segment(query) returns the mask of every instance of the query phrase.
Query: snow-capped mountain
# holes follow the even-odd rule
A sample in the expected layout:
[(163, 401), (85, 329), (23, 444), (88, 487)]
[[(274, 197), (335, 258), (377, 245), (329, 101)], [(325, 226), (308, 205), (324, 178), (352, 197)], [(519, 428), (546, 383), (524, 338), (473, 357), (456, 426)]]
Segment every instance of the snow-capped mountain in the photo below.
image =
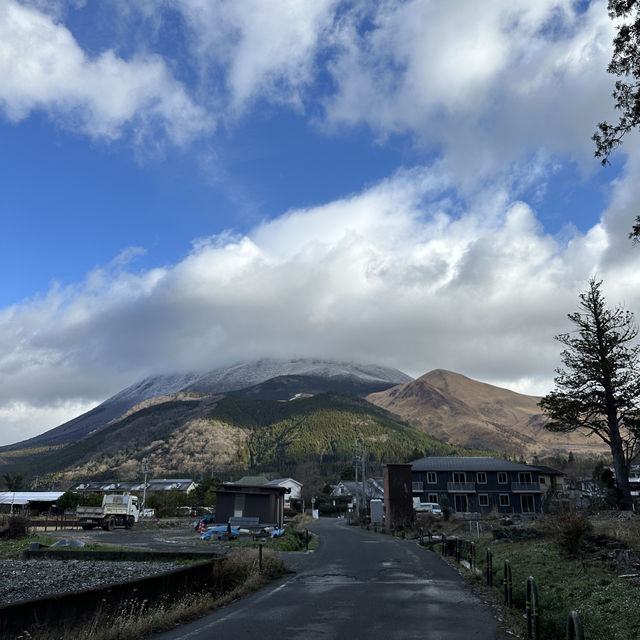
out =
[[(341, 390), (344, 386), (344, 380), (349, 379), (349, 391), (357, 389), (356, 381), (362, 381), (362, 395), (373, 391), (412, 381), (411, 377), (395, 369), (380, 366), (318, 359), (281, 360), (269, 358), (216, 369), (206, 373), (192, 373), (152, 376), (135, 383), (119, 392), (88, 412), (66, 423), (30, 439), (1, 448), (5, 450), (62, 444), (79, 440), (88, 434), (107, 425), (111, 421), (121, 416), (130, 409), (145, 400), (184, 391), (215, 395), (250, 388), (274, 378), (290, 376), (311, 376), (326, 379), (322, 389), (332, 388), (335, 383), (335, 390)], [(371, 389), (372, 382), (380, 385), (380, 389)]]
[(298, 359), (292, 360), (262, 359), (257, 361), (237, 364), (230, 367), (217, 369), (202, 376), (196, 381), (189, 385), (186, 389), (203, 393), (223, 393), (248, 388), (274, 378), (284, 376), (313, 376), (325, 378), (339, 378), (354, 377), (367, 382), (383, 382), (391, 386), (412, 381), (412, 378), (398, 370), (381, 366), (316, 359)]

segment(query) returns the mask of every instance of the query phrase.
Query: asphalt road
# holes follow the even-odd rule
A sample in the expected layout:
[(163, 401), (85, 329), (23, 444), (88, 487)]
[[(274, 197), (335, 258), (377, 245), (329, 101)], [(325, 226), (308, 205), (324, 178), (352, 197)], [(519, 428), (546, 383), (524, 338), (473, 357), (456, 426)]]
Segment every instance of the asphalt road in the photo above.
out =
[(320, 536), (320, 545), (315, 552), (282, 555), (296, 574), (275, 582), (259, 592), (225, 607), (195, 622), (166, 633), (154, 636), (155, 640), (209, 640), (213, 638), (276, 640), (284, 638), (302, 638), (306, 640), (334, 639), (401, 640), (503, 640), (506, 636), (492, 616), (488, 608), (469, 591), (456, 572), (434, 554), (419, 548), (415, 542), (396, 539), (347, 526), (342, 520), (326, 519), (316, 523), (310, 528)]

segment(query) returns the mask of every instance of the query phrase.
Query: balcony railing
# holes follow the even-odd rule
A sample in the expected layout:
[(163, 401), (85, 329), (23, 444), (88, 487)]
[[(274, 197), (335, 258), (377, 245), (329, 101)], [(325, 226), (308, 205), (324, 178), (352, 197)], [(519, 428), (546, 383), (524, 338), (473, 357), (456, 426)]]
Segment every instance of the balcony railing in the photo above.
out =
[(513, 482), (511, 485), (511, 491), (515, 493), (535, 493), (533, 492), (542, 493), (543, 491), (538, 482)]
[(447, 482), (447, 491), (451, 493), (457, 493), (455, 492), (464, 493), (476, 493), (476, 484), (473, 482)]

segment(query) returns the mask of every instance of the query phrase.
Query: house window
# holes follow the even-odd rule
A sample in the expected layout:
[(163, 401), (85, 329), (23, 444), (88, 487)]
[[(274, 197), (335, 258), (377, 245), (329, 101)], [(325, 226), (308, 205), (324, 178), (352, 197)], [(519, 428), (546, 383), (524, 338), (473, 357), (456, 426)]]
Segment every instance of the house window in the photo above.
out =
[(423, 482), (412, 482), (412, 491), (415, 492), (422, 492), (423, 488)]
[(476, 475), (476, 480), (478, 484), (486, 484), (487, 482), (487, 477), (485, 472), (478, 472)]
[(437, 483), (437, 477), (436, 472), (428, 472), (427, 475), (427, 483), (433, 484)]
[(510, 498), (509, 494), (500, 494), (499, 497), (499, 505), (502, 507), (506, 507), (510, 506)]
[(431, 503), (437, 504), (439, 502), (438, 497), (438, 495), (433, 493), (429, 493), (431, 494), (428, 494), (428, 498), (427, 501)]
[(466, 473), (464, 472), (454, 472), (453, 475), (453, 482), (456, 483), (466, 483)]
[(454, 497), (454, 507), (456, 512), (460, 513), (464, 513), (468, 512), (468, 503), (467, 496), (462, 494), (456, 494)]
[(488, 494), (479, 494), (478, 497), (478, 502), (480, 507), (488, 507), (489, 505), (489, 498)]
[(497, 477), (498, 475), (498, 483), (501, 484), (507, 484), (507, 473), (505, 472), (498, 472)]
[(533, 495), (520, 495), (521, 501), (522, 513), (535, 513), (535, 503)]
[(518, 474), (519, 478), (519, 482), (524, 483), (531, 483), (532, 481), (532, 476), (530, 472), (521, 472)]
[(547, 484), (546, 483), (546, 479), (544, 477), (540, 477), (539, 480), (541, 485)]

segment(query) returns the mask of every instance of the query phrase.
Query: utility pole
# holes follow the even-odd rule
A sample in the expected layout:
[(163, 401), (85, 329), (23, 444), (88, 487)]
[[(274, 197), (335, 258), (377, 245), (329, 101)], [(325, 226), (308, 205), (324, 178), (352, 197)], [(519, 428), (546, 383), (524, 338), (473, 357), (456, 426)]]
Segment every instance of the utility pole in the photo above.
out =
[(358, 495), (358, 478), (359, 454), (358, 448), (359, 440), (356, 438), (353, 451), (354, 453), (352, 461), (355, 471), (355, 480), (356, 494), (355, 498), (356, 506), (356, 514), (359, 519), (360, 515), (360, 498)]
[(142, 511), (142, 516), (144, 517), (146, 502), (147, 478), (148, 468), (147, 462), (146, 460), (143, 462), (144, 480), (143, 492)]
[(362, 475), (362, 498), (363, 502), (362, 509), (363, 516), (366, 516), (367, 512), (366, 487), (366, 480), (365, 467), (366, 463), (365, 450), (365, 445), (364, 440), (361, 443), (362, 450), (361, 455)]

